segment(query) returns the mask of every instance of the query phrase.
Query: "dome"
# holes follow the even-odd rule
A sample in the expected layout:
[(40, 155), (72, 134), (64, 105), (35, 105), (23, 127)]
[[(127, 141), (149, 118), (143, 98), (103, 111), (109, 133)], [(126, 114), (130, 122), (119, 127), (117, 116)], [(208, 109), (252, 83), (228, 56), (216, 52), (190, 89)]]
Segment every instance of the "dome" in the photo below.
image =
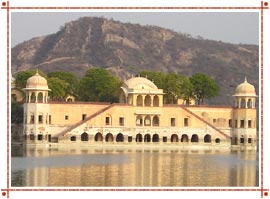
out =
[(38, 70), (35, 75), (29, 78), (28, 79), (26, 85), (26, 89), (34, 89), (45, 90), (49, 90), (48, 87), (47, 80), (43, 77), (39, 75)]
[(129, 89), (158, 89), (156, 85), (151, 81), (146, 78), (142, 77), (134, 77), (130, 79), (129, 78), (126, 82), (125, 80), (124, 86)]
[(246, 78), (245, 77), (245, 81), (239, 85), (237, 87), (235, 91), (235, 95), (233, 96), (256, 96), (255, 87), (249, 83), (248, 83)]

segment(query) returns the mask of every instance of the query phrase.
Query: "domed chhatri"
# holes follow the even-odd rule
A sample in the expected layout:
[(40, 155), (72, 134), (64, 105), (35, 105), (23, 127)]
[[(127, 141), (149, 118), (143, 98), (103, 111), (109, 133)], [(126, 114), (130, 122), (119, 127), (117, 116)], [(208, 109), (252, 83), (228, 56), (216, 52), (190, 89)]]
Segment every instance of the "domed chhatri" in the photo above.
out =
[(37, 70), (35, 75), (29, 78), (28, 79), (26, 85), (26, 89), (29, 90), (27, 89), (36, 90), (49, 90), (48, 87), (47, 80), (43, 77), (39, 75), (38, 70)]
[(142, 77), (134, 77), (130, 79), (129, 78), (126, 82), (125, 80), (124, 86), (128, 88), (129, 89), (158, 89), (156, 85), (152, 82), (146, 78)]
[(50, 91), (50, 89), (48, 87), (47, 80), (43, 77), (39, 75), (38, 70), (37, 70), (35, 75), (34, 75), (29, 78), (28, 79), (26, 83), (26, 88), (22, 89), (26, 91), (26, 97), (25, 99), (27, 103), (47, 103), (48, 99), (48, 91)]
[(142, 77), (132, 77), (124, 82), (124, 83), (120, 89), (119, 96), (119, 102), (122, 103), (127, 103), (131, 105), (138, 106), (162, 106), (163, 98), (163, 90), (158, 88), (154, 83), (146, 78)]
[(247, 81), (246, 77), (245, 76), (245, 81), (237, 86), (235, 92), (234, 96), (249, 96), (251, 97), (256, 96), (255, 87)]

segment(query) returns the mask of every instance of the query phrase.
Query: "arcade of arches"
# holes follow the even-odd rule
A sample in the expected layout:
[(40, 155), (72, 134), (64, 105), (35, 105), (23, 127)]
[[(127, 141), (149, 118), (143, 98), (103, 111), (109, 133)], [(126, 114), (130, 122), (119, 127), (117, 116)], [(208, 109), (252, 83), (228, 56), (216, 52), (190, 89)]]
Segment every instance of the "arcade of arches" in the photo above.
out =
[(90, 141), (106, 143), (120, 142), (124, 142), (145, 143), (164, 143), (168, 142), (175, 143), (214, 143), (219, 144), (222, 140), (219, 138), (212, 139), (211, 135), (207, 134), (205, 135), (201, 138), (199, 138), (198, 134), (186, 135), (188, 134), (180, 134), (180, 135), (175, 133), (167, 136), (162, 136), (156, 133), (152, 134), (146, 133), (147, 134), (138, 133), (134, 136), (125, 135), (121, 133), (114, 135), (111, 133), (107, 133), (103, 135), (102, 133), (98, 132), (93, 136), (93, 140), (89, 139), (90, 135), (86, 132), (85, 132), (80, 135), (80, 140), (76, 136), (72, 135), (70, 138), (70, 141), (73, 142), (79, 141), (85, 142)]

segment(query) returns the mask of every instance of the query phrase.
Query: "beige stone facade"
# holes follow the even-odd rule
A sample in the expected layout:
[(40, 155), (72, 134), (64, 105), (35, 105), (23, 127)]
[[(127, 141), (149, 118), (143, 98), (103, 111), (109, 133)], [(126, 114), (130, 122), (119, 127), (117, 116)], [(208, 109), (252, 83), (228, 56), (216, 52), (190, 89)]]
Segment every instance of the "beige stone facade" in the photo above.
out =
[(26, 95), (26, 100), (24, 106), (24, 127), (23, 134), (26, 144), (44, 144), (53, 143), (74, 145), (78, 144), (83, 145), (116, 144), (131, 145), (152, 145), (197, 146), (218, 147), (247, 146), (256, 147), (257, 142), (256, 133), (256, 110), (255, 106), (256, 96), (254, 86), (245, 81), (237, 87), (234, 95), (235, 101), (235, 107), (224, 107), (185, 105), (171, 105), (163, 104), (163, 90), (156, 87), (154, 83), (147, 79), (142, 77), (135, 77), (128, 80), (121, 87), (119, 93), (119, 103), (110, 104), (106, 103), (76, 102), (72, 101), (68, 102), (50, 102), (48, 99), (48, 88), (46, 80), (37, 73), (35, 76), (29, 78), (25, 89)]

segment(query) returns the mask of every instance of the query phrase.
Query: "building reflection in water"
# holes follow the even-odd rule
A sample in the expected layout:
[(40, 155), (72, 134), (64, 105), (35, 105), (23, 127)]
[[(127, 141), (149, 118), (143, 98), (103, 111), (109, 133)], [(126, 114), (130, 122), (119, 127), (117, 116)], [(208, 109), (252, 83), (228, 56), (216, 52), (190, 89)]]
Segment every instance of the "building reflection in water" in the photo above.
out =
[(124, 149), (110, 149), (106, 148), (100, 149), (86, 149), (80, 148), (68, 149), (54, 148), (56, 149), (33, 148), (29, 148), (17, 151), (14, 149), (13, 154), (12, 163), (21, 166), (12, 166), (12, 186), (24, 186), (28, 187), (35, 186), (50, 186), (54, 187), (63, 186), (78, 186), (105, 187), (109, 186), (118, 187), (171, 187), (194, 186), (258, 186), (258, 177), (257, 170), (256, 151), (218, 151), (212, 150), (206, 151), (174, 149)]

